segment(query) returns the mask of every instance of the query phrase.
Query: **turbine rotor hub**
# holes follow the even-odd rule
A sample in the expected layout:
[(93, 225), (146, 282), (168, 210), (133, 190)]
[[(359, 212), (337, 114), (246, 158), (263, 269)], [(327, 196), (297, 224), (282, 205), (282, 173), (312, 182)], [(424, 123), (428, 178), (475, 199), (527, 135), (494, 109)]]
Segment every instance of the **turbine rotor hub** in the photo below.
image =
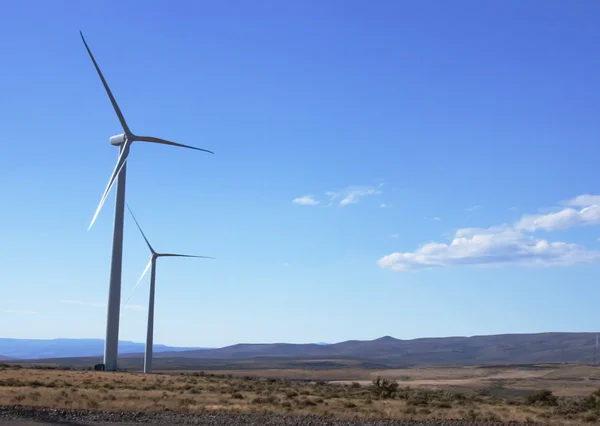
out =
[(117, 135), (111, 137), (110, 140), (111, 145), (117, 146), (121, 146), (122, 145), (126, 142), (127, 138), (126, 134), (124, 133)]

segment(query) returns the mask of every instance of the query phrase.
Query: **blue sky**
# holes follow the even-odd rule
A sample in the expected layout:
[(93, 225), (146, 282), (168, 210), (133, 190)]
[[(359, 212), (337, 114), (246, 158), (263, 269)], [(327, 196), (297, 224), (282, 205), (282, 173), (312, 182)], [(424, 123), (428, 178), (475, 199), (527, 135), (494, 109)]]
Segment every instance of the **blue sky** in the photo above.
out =
[[(596, 331), (600, 245), (599, 153), (600, 109), (599, 3), (592, 1), (390, 1), (219, 2), (115, 1), (89, 2), (28, 0), (6, 4), (0, 17), (0, 44), (4, 60), (0, 70), (2, 130), (1, 189), (5, 203), (0, 210), (0, 281), (2, 338), (104, 337), (114, 201), (113, 189), (92, 230), (86, 231), (116, 161), (117, 151), (107, 140), (122, 130), (78, 34), (81, 29), (133, 131), (216, 151), (214, 155), (152, 144), (134, 143), (128, 162), (127, 200), (156, 250), (215, 256), (216, 260), (162, 259), (158, 261), (155, 342), (174, 345), (222, 346), (239, 342), (331, 342), (391, 335), (400, 338), (516, 332)], [(126, 216), (122, 300), (127, 299), (150, 255), (130, 218)], [(121, 314), (120, 339), (144, 341), (148, 279), (138, 287)]]

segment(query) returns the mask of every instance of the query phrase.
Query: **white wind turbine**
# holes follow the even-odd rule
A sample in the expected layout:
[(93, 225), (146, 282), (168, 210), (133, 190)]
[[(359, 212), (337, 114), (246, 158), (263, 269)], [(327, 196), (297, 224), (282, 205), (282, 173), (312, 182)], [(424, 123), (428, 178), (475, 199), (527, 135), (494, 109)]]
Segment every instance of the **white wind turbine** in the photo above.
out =
[(150, 136), (137, 136), (130, 130), (120, 109), (106, 81), (87, 44), (81, 31), (80, 32), (81, 37), (100, 78), (123, 129), (124, 133), (110, 137), (110, 144), (120, 147), (118, 159), (102, 197), (88, 229), (92, 227), (116, 179), (117, 182), (111, 264), (110, 279), (107, 312), (106, 337), (104, 355), (104, 368), (108, 371), (116, 371), (117, 365), (118, 341), (121, 291), (121, 281), (124, 211), (126, 178), (126, 162), (133, 142), (145, 142), (162, 144), (187, 148), (202, 151), (213, 154), (212, 151), (181, 144)]
[(181, 254), (165, 253), (159, 253), (155, 251), (149, 242), (128, 205), (127, 207), (141, 234), (145, 241), (151, 253), (151, 258), (149, 262), (137, 282), (132, 291), (132, 294), (148, 271), (151, 267), (149, 299), (147, 326), (147, 331), (144, 362), (144, 373), (152, 373), (153, 342), (154, 312), (155, 296), (156, 266), (156, 260), (160, 257), (178, 257), (195, 258), (214, 259), (214, 257)]

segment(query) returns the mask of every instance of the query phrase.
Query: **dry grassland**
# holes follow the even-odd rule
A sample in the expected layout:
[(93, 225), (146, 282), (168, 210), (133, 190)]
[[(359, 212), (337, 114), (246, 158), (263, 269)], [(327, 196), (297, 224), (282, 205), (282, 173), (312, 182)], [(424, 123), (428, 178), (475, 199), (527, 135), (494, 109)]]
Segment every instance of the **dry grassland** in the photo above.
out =
[(368, 384), (378, 376), (386, 377), (397, 381), (400, 386), (408, 386), (422, 388), (433, 389), (485, 391), (491, 389), (504, 389), (506, 394), (525, 395), (543, 389), (551, 390), (556, 396), (588, 396), (600, 387), (600, 367), (580, 365), (538, 365), (525, 367), (468, 367), (454, 368), (442, 367), (438, 368), (432, 367), (370, 371), (359, 379), (344, 379), (334, 381), (338, 383), (349, 383), (349, 380), (355, 380), (362, 384)]
[[(401, 379), (398, 386), (392, 379), (377, 383), (302, 383), (273, 378), (263, 379), (247, 376), (221, 375), (187, 372), (147, 375), (136, 373), (111, 373), (46, 369), (0, 367), (0, 405), (19, 405), (58, 408), (72, 408), (114, 411), (158, 412), (167, 410), (190, 413), (212, 411), (312, 414), (345, 418), (454, 419), (519, 421), (534, 421), (548, 424), (567, 425), (598, 421), (600, 417), (600, 393), (591, 393), (598, 387), (573, 386), (573, 372), (556, 370), (527, 374), (523, 371), (504, 369), (427, 369), (393, 370), (377, 372), (382, 376)], [(575, 392), (564, 392), (564, 396), (554, 396), (552, 392), (539, 392), (531, 399), (533, 384), (547, 374), (553, 375), (547, 381), (560, 386), (570, 382)], [(578, 377), (591, 372), (582, 368)]]

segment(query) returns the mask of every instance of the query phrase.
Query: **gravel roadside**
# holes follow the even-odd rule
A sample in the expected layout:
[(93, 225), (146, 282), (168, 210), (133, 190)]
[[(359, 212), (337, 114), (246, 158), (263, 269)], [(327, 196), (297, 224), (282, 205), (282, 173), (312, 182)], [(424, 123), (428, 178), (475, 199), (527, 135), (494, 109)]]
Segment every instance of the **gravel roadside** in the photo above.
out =
[(345, 420), (319, 417), (254, 414), (218, 413), (210, 413), (188, 414), (171, 412), (159, 413), (135, 413), (125, 412), (119, 413), (77, 410), (63, 410), (13, 406), (9, 407), (0, 407), (0, 423), (6, 424), (29, 425), (106, 425), (113, 424), (122, 426), (127, 425), (145, 424), (156, 425), (176, 425), (174, 424), (209, 426), (490, 426), (511, 425), (518, 426), (520, 423), (509, 423), (451, 420), (424, 420), (420, 421), (376, 420)]

